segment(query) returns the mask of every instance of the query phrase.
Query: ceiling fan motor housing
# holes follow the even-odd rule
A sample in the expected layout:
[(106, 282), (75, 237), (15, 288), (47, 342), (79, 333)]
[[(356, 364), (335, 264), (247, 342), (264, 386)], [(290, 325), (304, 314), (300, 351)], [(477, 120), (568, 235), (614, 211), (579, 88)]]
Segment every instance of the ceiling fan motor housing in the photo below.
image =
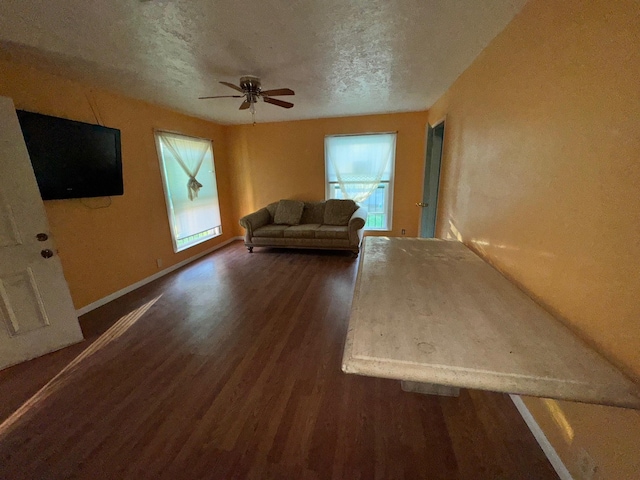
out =
[(261, 83), (259, 78), (254, 76), (243, 76), (240, 80), (240, 87), (244, 90), (250, 93), (255, 94), (259, 94), (260, 90)]

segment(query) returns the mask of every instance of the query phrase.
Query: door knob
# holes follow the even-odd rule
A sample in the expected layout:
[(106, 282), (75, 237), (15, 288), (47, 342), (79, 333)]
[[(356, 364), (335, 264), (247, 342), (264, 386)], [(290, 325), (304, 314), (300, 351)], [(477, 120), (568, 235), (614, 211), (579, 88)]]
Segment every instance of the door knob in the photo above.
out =
[(51, 258), (54, 254), (52, 250), (48, 249), (43, 249), (41, 252), (41, 256), (46, 259)]
[(428, 203), (418, 202), (417, 201), (416, 206), (423, 207), (428, 207)]
[(48, 235), (45, 233), (38, 233), (36, 236), (37, 240), (41, 242), (48, 240)]

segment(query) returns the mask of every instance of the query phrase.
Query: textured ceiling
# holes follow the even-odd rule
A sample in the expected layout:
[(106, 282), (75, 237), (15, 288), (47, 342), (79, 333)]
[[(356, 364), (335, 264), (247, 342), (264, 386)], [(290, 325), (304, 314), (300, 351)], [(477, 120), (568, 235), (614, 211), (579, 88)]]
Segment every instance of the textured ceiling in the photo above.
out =
[(217, 83), (222, 80), (237, 84), (241, 75), (251, 74), (261, 77), (263, 89), (289, 87), (296, 91), (295, 97), (281, 97), (296, 104), (290, 111), (260, 102), (257, 106), (257, 122), (421, 110), (433, 104), (491, 40), (504, 28), (527, 0), (286, 0), (1, 0), (0, 5), (0, 48), (17, 61), (29, 63), (74, 79), (222, 123), (250, 123), (249, 111), (238, 111), (240, 99), (197, 100), (198, 96), (234, 94), (233, 90)]

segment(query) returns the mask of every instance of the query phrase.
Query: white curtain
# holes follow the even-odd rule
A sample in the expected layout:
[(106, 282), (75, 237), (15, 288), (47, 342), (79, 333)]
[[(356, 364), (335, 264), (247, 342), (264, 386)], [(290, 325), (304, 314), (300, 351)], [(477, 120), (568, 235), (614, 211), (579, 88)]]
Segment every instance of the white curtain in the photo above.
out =
[(164, 147), (169, 151), (181, 167), (188, 178), (187, 185), (189, 201), (197, 197), (202, 185), (196, 178), (206, 154), (211, 147), (209, 141), (200, 141), (179, 135), (165, 132), (156, 132)]
[[(156, 131), (159, 159), (163, 179), (168, 216), (176, 252), (221, 234), (221, 221), (212, 145), (210, 140), (183, 136)], [(188, 180), (186, 189), (184, 180)]]
[(359, 203), (364, 201), (376, 191), (381, 181), (389, 181), (392, 175), (395, 152), (396, 133), (386, 134), (354, 135), (344, 136), (329, 136), (325, 138), (325, 148), (327, 175), (328, 182), (338, 184), (342, 193), (343, 198), (350, 198)]

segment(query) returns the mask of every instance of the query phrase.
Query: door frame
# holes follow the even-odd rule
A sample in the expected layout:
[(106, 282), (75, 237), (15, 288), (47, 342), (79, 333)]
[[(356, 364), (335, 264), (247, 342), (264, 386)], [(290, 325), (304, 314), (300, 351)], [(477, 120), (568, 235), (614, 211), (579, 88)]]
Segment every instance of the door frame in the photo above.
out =
[[(423, 238), (431, 238), (435, 237), (437, 222), (437, 210), (439, 201), (440, 189), (440, 184), (442, 177), (442, 161), (444, 154), (444, 145), (446, 134), (446, 115), (431, 124), (427, 122), (425, 136), (425, 148), (423, 174), (423, 179), (422, 204), (427, 204), (428, 206), (424, 207), (419, 204), (420, 209), (420, 216), (419, 235)], [(437, 166), (438, 170), (437, 174), (436, 193), (434, 198), (431, 198), (431, 188), (430, 190), (432, 160), (431, 156), (433, 144), (433, 132), (440, 126), (443, 126), (441, 151)], [(428, 224), (426, 222), (429, 215), (429, 211), (433, 211), (433, 221)]]

